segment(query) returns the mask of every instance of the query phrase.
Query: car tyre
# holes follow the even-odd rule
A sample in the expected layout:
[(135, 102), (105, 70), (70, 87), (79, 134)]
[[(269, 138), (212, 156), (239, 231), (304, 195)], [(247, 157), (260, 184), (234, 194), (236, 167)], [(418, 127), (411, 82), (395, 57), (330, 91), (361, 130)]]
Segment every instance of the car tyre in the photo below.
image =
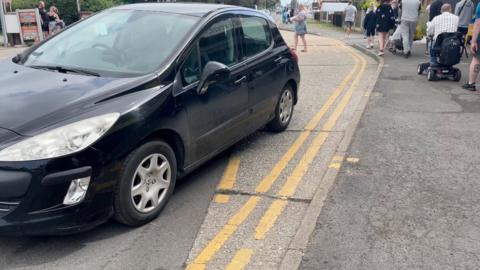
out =
[(126, 225), (135, 227), (143, 225), (155, 219), (161, 212), (167, 203), (173, 192), (175, 186), (177, 173), (176, 159), (174, 151), (168, 144), (163, 141), (158, 140), (145, 143), (127, 156), (124, 161), (121, 169), (119, 181), (115, 190), (114, 201), (114, 218), (119, 222)]
[(294, 109), (295, 97), (293, 89), (291, 85), (287, 84), (283, 89), (279, 97), (275, 110), (275, 115), (274, 119), (267, 124), (267, 128), (271, 131), (276, 132), (280, 132), (285, 130), (288, 126), (292, 118)]

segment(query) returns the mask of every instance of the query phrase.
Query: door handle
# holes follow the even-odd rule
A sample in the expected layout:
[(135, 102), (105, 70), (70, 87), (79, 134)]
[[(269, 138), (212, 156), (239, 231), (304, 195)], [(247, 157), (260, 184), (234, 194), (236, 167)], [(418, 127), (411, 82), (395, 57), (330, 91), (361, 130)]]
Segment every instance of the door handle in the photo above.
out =
[(238, 85), (241, 84), (247, 80), (247, 76), (245, 75), (241, 77), (235, 81), (234, 80), (234, 84)]

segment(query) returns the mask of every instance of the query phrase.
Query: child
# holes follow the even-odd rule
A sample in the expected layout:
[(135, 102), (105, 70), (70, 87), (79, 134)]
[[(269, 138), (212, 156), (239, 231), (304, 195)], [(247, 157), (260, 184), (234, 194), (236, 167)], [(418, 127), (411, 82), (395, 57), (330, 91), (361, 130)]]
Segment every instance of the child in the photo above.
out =
[(363, 26), (365, 30), (367, 38), (367, 44), (366, 48), (369, 49), (373, 48), (374, 37), (375, 35), (376, 21), (377, 17), (374, 11), (374, 9), (373, 4), (372, 6), (368, 8), (367, 13), (364, 19)]

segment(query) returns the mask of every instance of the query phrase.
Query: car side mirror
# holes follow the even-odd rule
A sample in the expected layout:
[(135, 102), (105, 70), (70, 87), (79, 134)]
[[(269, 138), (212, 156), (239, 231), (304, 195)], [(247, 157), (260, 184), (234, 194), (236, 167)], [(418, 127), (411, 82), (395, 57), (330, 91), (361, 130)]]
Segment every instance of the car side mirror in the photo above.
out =
[(221, 63), (214, 61), (209, 61), (205, 66), (203, 70), (199, 84), (197, 90), (197, 94), (202, 95), (206, 93), (210, 85), (219, 82), (227, 80), (230, 76), (230, 69), (225, 65)]

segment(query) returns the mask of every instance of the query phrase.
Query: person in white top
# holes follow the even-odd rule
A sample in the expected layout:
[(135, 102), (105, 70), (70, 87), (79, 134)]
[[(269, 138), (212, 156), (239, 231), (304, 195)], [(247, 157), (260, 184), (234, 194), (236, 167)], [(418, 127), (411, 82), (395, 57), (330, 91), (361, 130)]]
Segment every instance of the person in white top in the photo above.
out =
[[(427, 23), (427, 34), (433, 37), (433, 44), (435, 44), (435, 41), (440, 33), (452, 33), (457, 32), (459, 20), (459, 17), (453, 14), (452, 13), (452, 9), (451, 5), (447, 3), (442, 5), (441, 10), (441, 15), (434, 17), (432, 21)], [(430, 53), (430, 65), (437, 65), (437, 57), (433, 55), (432, 50)]]
[(346, 7), (344, 12), (345, 14), (345, 23), (347, 30), (347, 37), (349, 37), (353, 26), (354, 25), (355, 17), (357, 12), (357, 8), (353, 5), (351, 0), (349, 0), (348, 3), (347, 7)]

